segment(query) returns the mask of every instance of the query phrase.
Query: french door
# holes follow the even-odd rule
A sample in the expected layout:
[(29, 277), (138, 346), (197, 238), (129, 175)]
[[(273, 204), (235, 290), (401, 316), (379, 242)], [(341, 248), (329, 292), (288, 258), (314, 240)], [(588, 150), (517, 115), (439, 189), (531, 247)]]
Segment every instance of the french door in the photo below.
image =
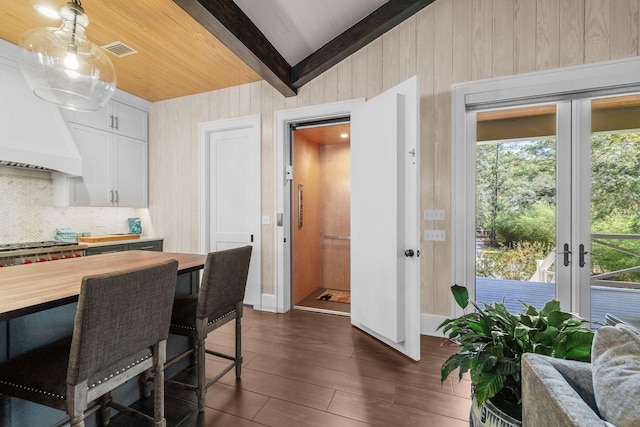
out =
[(584, 97), (546, 103), (469, 111), (467, 141), (474, 146), (472, 183), (468, 188), (474, 188), (473, 203), (473, 236), (466, 236), (468, 277), (475, 277), (475, 300), (487, 303), (504, 301), (510, 310), (524, 311), (522, 301), (540, 308), (551, 298), (558, 299), (564, 310), (578, 313), (593, 322), (603, 322), (606, 313), (625, 318), (632, 317), (640, 300), (640, 133), (634, 131), (640, 128), (640, 97), (636, 95)]
[(468, 256), (470, 273), (475, 277), (475, 299), (483, 304), (504, 301), (510, 311), (521, 312), (527, 310), (521, 301), (541, 308), (547, 300), (558, 299), (565, 310), (571, 308), (572, 247), (579, 238), (572, 230), (572, 212), (579, 212), (572, 205), (572, 134), (571, 119), (573, 106), (571, 101), (558, 102), (473, 111), (469, 112), (469, 122), (474, 123), (473, 132), (469, 132), (469, 143), (474, 145), (473, 167), (474, 209), (467, 211), (475, 213), (473, 235), (468, 237), (474, 254)]
[(627, 94), (594, 98), (590, 101), (589, 110), (591, 116), (589, 181), (591, 185), (590, 192), (590, 204), (584, 206), (585, 212), (589, 217), (589, 226), (585, 223), (585, 231), (590, 237), (590, 245), (584, 249), (589, 252), (585, 257), (585, 267), (590, 271), (579, 279), (589, 287), (590, 300), (581, 301), (581, 306), (587, 303), (592, 321), (603, 322), (607, 313), (628, 321), (636, 321), (639, 315), (640, 297), (640, 131), (640, 94)]

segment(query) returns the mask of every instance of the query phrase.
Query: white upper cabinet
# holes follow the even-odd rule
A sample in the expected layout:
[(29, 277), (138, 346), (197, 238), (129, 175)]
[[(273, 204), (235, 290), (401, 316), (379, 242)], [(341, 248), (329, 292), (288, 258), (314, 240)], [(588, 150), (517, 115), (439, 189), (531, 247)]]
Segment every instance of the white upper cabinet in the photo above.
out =
[(82, 158), (82, 176), (78, 177), (68, 178), (68, 204), (78, 206), (113, 206), (112, 197), (113, 166), (114, 162), (113, 151), (113, 133), (81, 125), (71, 124), (70, 129)]
[(115, 192), (114, 205), (118, 206), (135, 207), (147, 207), (148, 172), (147, 174), (148, 143), (124, 136), (115, 136), (114, 141), (116, 170), (114, 172), (113, 187)]
[(112, 100), (100, 110), (95, 112), (81, 112), (64, 109), (60, 109), (68, 122), (80, 124), (94, 128), (107, 131), (137, 139), (146, 141), (148, 137), (148, 115), (146, 111), (139, 109), (116, 100)]
[(112, 99), (102, 110), (95, 112), (79, 112), (61, 109), (62, 113), (82, 159), (82, 176), (54, 175), (54, 205), (59, 206), (147, 207), (148, 179), (148, 110), (150, 103), (122, 92), (116, 92), (122, 99)]
[(87, 206), (147, 207), (147, 142), (78, 124), (70, 124), (70, 129), (83, 159), (83, 172), (81, 177), (68, 178), (68, 205)]

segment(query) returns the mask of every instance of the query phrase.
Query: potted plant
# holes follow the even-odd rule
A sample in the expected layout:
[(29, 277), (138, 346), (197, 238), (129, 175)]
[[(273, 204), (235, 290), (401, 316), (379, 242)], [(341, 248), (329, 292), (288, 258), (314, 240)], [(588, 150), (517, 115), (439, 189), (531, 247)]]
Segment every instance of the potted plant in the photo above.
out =
[[(483, 308), (471, 301), (475, 311), (445, 321), (437, 327), (460, 347), (459, 352), (449, 357), (441, 367), (441, 382), (457, 369), (460, 380), (466, 372), (470, 372), (473, 395), (473, 402), (470, 417), (471, 426), (493, 425), (492, 420), (499, 421), (500, 425), (521, 426), (521, 355), (530, 352), (561, 358), (583, 361), (590, 361), (591, 344), (594, 336), (586, 320), (579, 319), (570, 313), (561, 311), (559, 301), (553, 300), (546, 303), (543, 309), (539, 311), (528, 303), (520, 302), (527, 308), (524, 314), (509, 313), (504, 303), (483, 304)], [(465, 310), (469, 303), (466, 287), (455, 285), (451, 287), (456, 303)]]

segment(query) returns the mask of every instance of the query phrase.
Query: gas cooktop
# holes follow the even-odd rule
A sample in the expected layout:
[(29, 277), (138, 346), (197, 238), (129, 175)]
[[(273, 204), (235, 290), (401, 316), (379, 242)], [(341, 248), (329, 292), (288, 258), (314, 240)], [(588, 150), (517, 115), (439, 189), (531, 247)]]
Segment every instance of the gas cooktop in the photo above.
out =
[(49, 248), (69, 246), (78, 244), (74, 242), (48, 241), (39, 241), (37, 242), (26, 242), (18, 243), (0, 244), (0, 253), (21, 250), (34, 249)]

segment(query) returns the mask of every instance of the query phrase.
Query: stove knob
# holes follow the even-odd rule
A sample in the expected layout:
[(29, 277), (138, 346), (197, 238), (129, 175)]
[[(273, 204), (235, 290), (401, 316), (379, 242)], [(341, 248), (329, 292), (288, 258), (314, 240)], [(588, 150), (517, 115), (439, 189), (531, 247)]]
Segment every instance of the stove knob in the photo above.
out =
[(2, 264), (0, 264), (0, 267), (4, 267), (4, 265)]
[(70, 255), (63, 255), (63, 259), (68, 259), (73, 257)]
[(82, 257), (82, 254), (76, 254), (73, 256), (77, 258)]
[(50, 261), (54, 261), (59, 259), (56, 257), (52, 257), (51, 256)]
[(40, 258), (36, 261), (39, 262), (45, 262), (48, 260), (44, 258)]
[(32, 262), (31, 260), (27, 259), (23, 261), (23, 264), (31, 264)]

